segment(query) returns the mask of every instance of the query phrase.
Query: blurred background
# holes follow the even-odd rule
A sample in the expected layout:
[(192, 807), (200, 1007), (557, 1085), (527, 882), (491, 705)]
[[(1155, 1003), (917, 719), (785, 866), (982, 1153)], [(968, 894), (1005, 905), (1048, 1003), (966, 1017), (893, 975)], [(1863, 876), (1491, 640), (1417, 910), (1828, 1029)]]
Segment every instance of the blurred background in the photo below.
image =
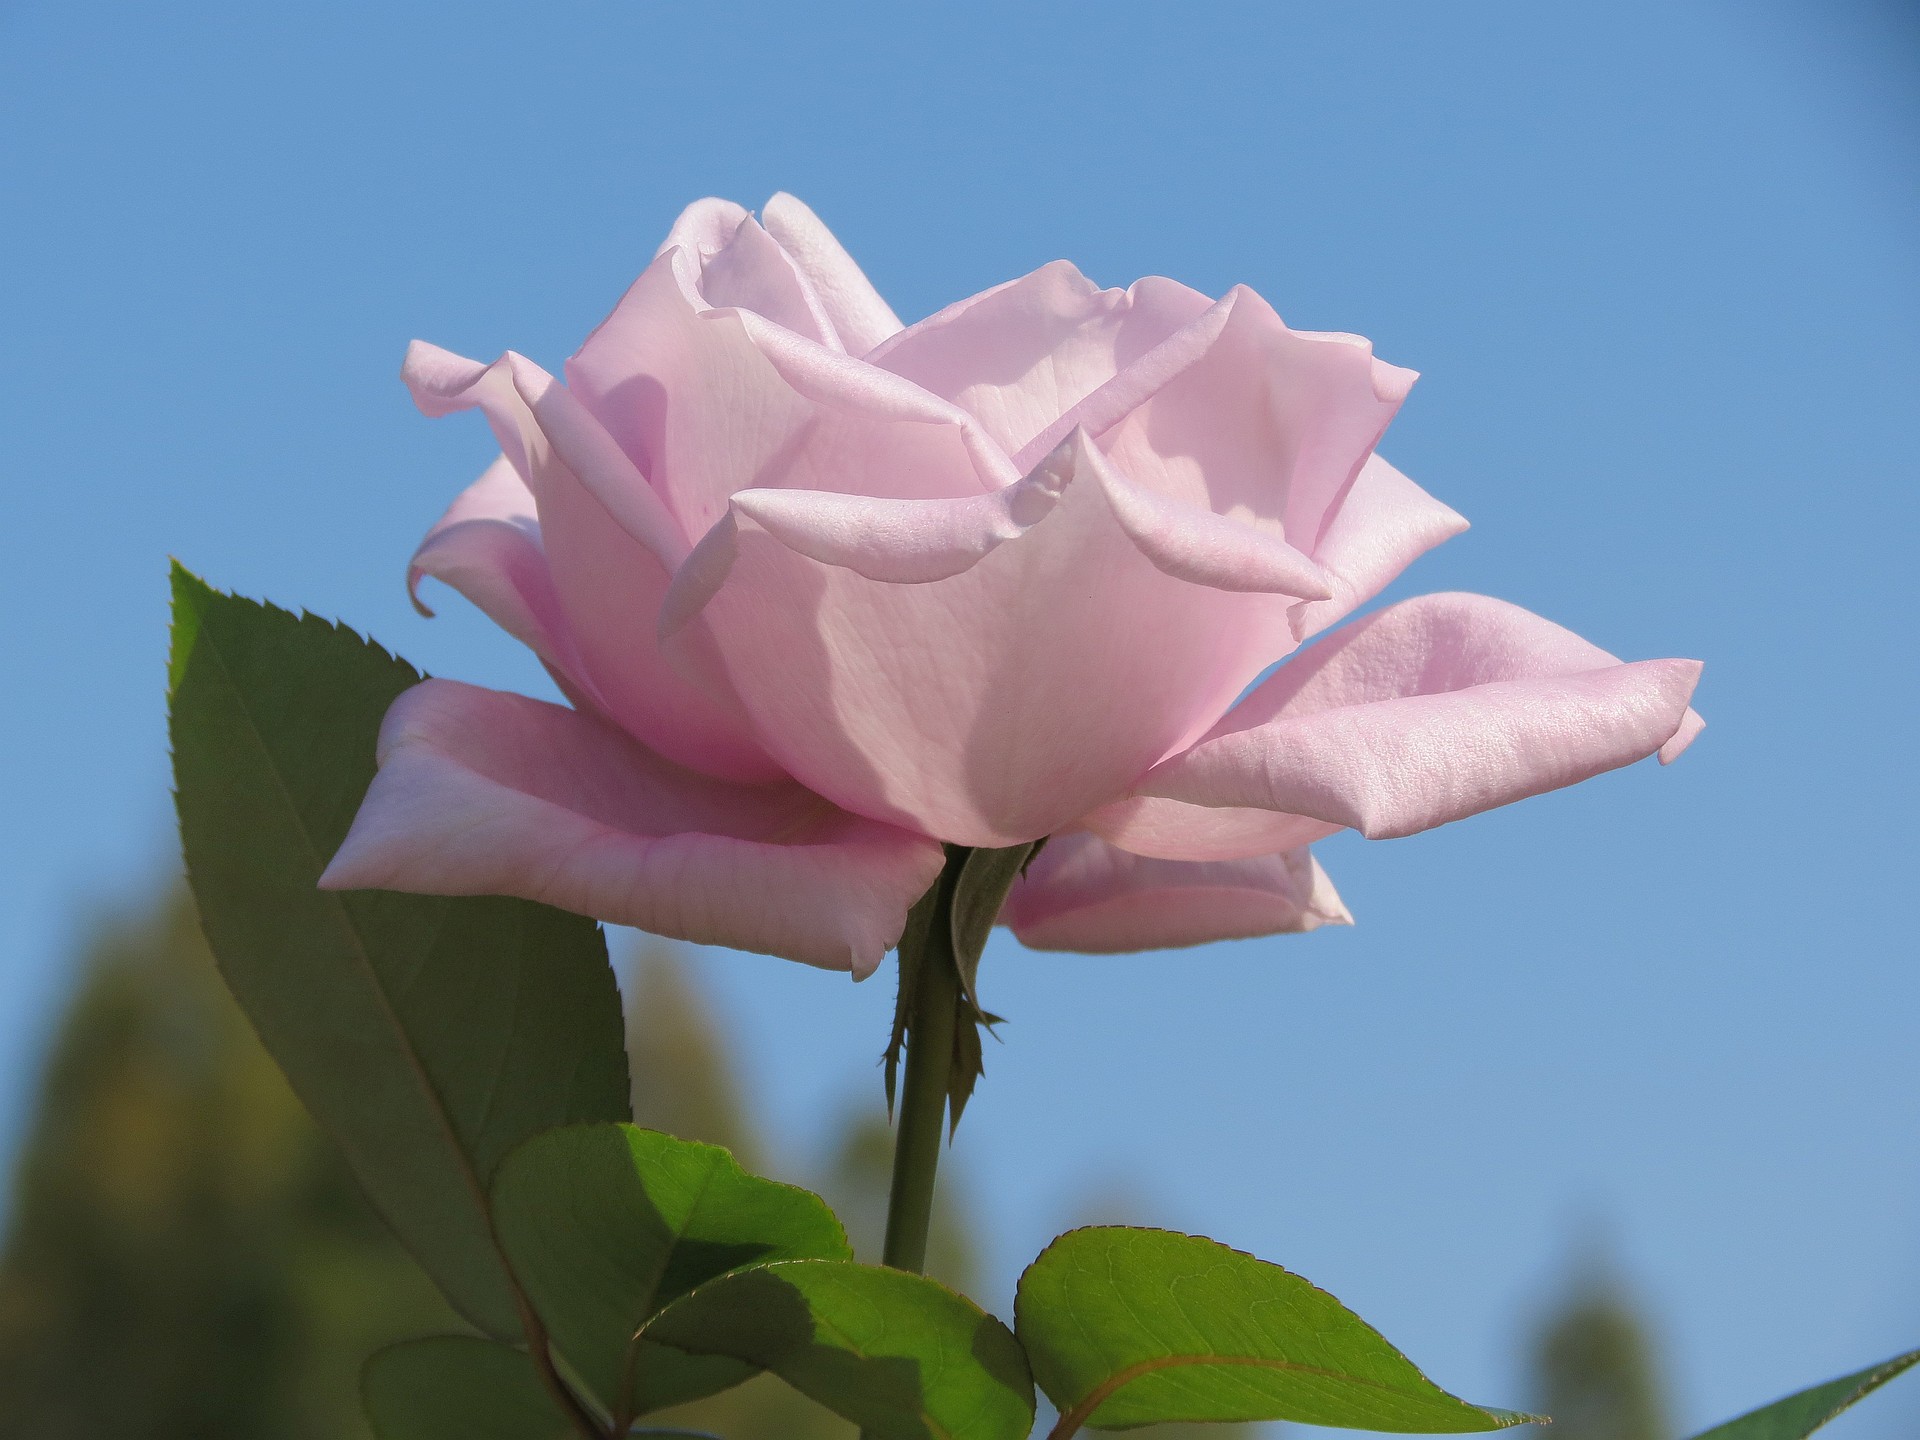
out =
[[(1388, 593), (1465, 587), (1521, 602), (1627, 657), (1700, 656), (1710, 730), (1678, 766), (1636, 768), (1407, 841), (1320, 846), (1355, 928), (1135, 958), (1034, 955), (998, 938), (982, 969), (986, 1003), (1009, 1018), (952, 1151), (942, 1269), (1004, 1315), (1021, 1265), (1066, 1225), (1117, 1218), (1208, 1233), (1304, 1273), (1354, 1305), (1444, 1385), (1479, 1401), (1554, 1409), (1560, 1440), (1663, 1440), (1920, 1342), (1920, 948), (1914, 938), (1920, 404), (1920, 19), (1909, 6), (1858, 0), (1619, 0), (1614, 4), (775, 4), (149, 5), (0, 0), (0, 416), (8, 443), (0, 717), (6, 815), (0, 859), (0, 1436), (357, 1436), (351, 1376), (366, 1348), (440, 1324), (439, 1303), (385, 1238), (223, 998), (176, 888), (162, 697), (167, 554), (222, 586), (344, 619), (435, 673), (548, 694), (536, 664), (452, 596), (430, 623), (407, 608), (400, 575), (413, 543), (490, 452), (480, 422), (421, 420), (394, 378), (412, 336), (486, 358), (511, 345), (556, 368), (639, 270), (684, 202), (792, 190), (820, 211), (907, 319), (1062, 255), (1108, 285), (1158, 271), (1211, 291), (1250, 282), (1296, 326), (1357, 331), (1424, 377), (1382, 449), (1476, 524)], [(877, 1064), (892, 1006), (890, 969), (863, 985), (762, 957), (664, 948), (622, 938), (642, 1116), (740, 1147), (769, 1172), (823, 1188), (871, 1233), (887, 1157)], [(1920, 1431), (1920, 1380), (1843, 1418), (1833, 1440), (1891, 1440)], [(762, 1387), (713, 1420), (742, 1436), (832, 1434)]]

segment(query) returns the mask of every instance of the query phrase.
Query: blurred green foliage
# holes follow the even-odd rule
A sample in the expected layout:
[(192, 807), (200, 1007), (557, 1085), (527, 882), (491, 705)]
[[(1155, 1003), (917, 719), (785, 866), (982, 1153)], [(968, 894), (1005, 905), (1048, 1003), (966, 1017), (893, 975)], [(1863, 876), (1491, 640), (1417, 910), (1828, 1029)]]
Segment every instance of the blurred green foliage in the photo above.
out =
[[(33, 1440), (371, 1440), (358, 1406), (358, 1370), (367, 1353), (395, 1339), (466, 1330), (373, 1213), (330, 1143), (306, 1115), (222, 985), (184, 892), (108, 928), (78, 961), (76, 989), (50, 1050), (34, 1120), (16, 1163), (0, 1272), (0, 1436)], [(637, 1123), (730, 1147), (749, 1169), (768, 1165), (767, 1147), (749, 1120), (722, 1031), (678, 953), (661, 946), (639, 956), (627, 981)], [(862, 1258), (878, 1258), (891, 1154), (891, 1133), (877, 1104), (843, 1123), (820, 1173), (783, 1176), (821, 1191), (843, 1216)], [(854, 1429), (767, 1376), (662, 1417), (746, 1440), (843, 1440)], [(971, 1250), (948, 1205), (935, 1232), (934, 1273), (965, 1290), (972, 1284)]]
[(1578, 1265), (1561, 1299), (1543, 1319), (1531, 1346), (1532, 1408), (1553, 1417), (1552, 1440), (1671, 1440), (1665, 1382), (1647, 1324), (1640, 1311), (1605, 1265), (1591, 1260)]
[[(329, 1142), (307, 1117), (220, 983), (185, 894), (175, 893), (105, 929), (78, 962), (75, 992), (49, 1052), (35, 1118), (17, 1160), (0, 1264), (0, 1436), (32, 1440), (370, 1440), (358, 1406), (357, 1370), (369, 1352), (393, 1339), (465, 1329), (371, 1211)], [(817, 1188), (840, 1214), (862, 1259), (877, 1259), (884, 1223), (892, 1135), (878, 1104), (856, 1108), (840, 1124), (821, 1164), (794, 1174), (753, 1125), (725, 1033), (680, 954), (662, 945), (639, 954), (626, 978), (635, 1117), (641, 1125), (729, 1146), (747, 1167)], [(1640, 1318), (1616, 1285), (1585, 1274), (1540, 1330), (1533, 1356), (1536, 1407), (1555, 1415), (1555, 1440), (1669, 1440), (1657, 1362)], [(744, 1440), (852, 1440), (853, 1428), (766, 1375), (719, 1396), (652, 1417)], [(965, 1175), (946, 1176), (932, 1242), (931, 1273), (970, 1294), (975, 1280), (974, 1248), (962, 1224)], [(1136, 1432), (1144, 1440), (1225, 1440), (1245, 1427), (1167, 1426)], [(1092, 1207), (1106, 1221), (1126, 1207), (1113, 1198)]]
[(357, 1369), (369, 1350), (401, 1336), (458, 1326), (430, 1284), (383, 1228), (224, 992), (185, 896), (173, 894), (154, 910), (108, 929), (84, 959), (75, 996), (52, 1047), (36, 1117), (17, 1164), (0, 1284), (0, 1433), (29, 1440), (240, 1440), (333, 1440), (366, 1435), (358, 1413)]

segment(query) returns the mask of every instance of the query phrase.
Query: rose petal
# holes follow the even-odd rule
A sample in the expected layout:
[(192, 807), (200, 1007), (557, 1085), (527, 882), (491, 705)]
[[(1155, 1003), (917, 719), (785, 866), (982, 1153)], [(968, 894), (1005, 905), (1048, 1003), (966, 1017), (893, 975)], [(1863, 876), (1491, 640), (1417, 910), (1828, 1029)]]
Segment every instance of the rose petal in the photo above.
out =
[(1334, 512), (1314, 556), (1330, 577), (1333, 597), (1296, 607), (1292, 620), (1296, 637), (1305, 639), (1324, 630), (1384, 589), (1419, 555), (1467, 529), (1469, 523), (1376, 454), (1368, 457), (1353, 485)]
[(1010, 455), (1016, 452), (1115, 374), (1211, 307), (1211, 299), (1171, 280), (1150, 276), (1127, 290), (1101, 290), (1067, 261), (1056, 261), (1026, 276), (961, 301), (897, 334), (867, 357), (869, 362), (908, 378), (973, 414)]
[(629, 733), (679, 762), (732, 780), (766, 780), (783, 774), (754, 739), (737, 707), (689, 682), (661, 653), (656, 637), (659, 609), (674, 568), (687, 549), (684, 539), (647, 484), (611, 439), (551, 376), (512, 352), (488, 367), (416, 341), (402, 373), (424, 412), (437, 415), (477, 406), (485, 413), (509, 461), (535, 499), (541, 550), (574, 652), (570, 658), (536, 648)]
[(820, 300), (790, 255), (750, 216), (746, 216), (718, 250), (700, 256), (699, 293), (708, 306), (746, 309), (836, 351), (842, 345)]
[(1090, 832), (1126, 850), (1144, 856), (1181, 861), (1233, 860), (1267, 855), (1309, 844), (1338, 832), (1345, 827), (1313, 818), (1269, 810), (1230, 806), (1210, 807), (1150, 796), (1132, 796), (1098, 808), (1079, 821)]
[(862, 356), (901, 329), (901, 322), (841, 244), (812, 210), (792, 195), (779, 192), (763, 206), (763, 223), (811, 284), (847, 353)]
[(1192, 946), (1220, 940), (1309, 931), (1326, 924), (1350, 924), (1352, 919), (1320, 866), (1305, 847), (1234, 862), (1187, 863), (1137, 856), (1080, 831), (1052, 837), (1010, 894), (1001, 917), (1025, 946), (1036, 949), (1113, 953)]
[(1291, 596), (1323, 585), (1313, 565), (1276, 539), (1214, 516), (1143, 497), (1078, 435), (1032, 477), (999, 496), (927, 505), (752, 491), (688, 559), (662, 612), (666, 629), (700, 615), (757, 731), (792, 775), (847, 808), (961, 844), (1005, 845), (1047, 834), (1129, 789), (1147, 768), (1201, 734), (1268, 663), (1293, 643), (1284, 618)]
[(1356, 828), (1373, 839), (1405, 835), (1590, 777), (1659, 751), (1689, 724), (1687, 705), (1702, 667), (1693, 660), (1664, 660), (1626, 664), (1564, 629), (1513, 605), (1481, 596), (1452, 594), (1421, 597), (1379, 611), (1284, 666), (1189, 751), (1159, 765), (1137, 792), (1198, 805), (1265, 808)]
[(1672, 763), (1689, 747), (1705, 727), (1705, 720), (1689, 707), (1679, 728), (1661, 747), (1657, 753), (1660, 764), (1664, 765)]
[(1259, 295), (1238, 286), (1221, 301), (1143, 355), (1015, 455), (1016, 465), (1071, 424), (1085, 426), (1108, 456), (1140, 486), (1223, 515), (1268, 520), (1296, 547), (1313, 554), (1327, 523), (1407, 393), (1415, 374), (1376, 360), (1367, 341), (1352, 335), (1291, 331)]
[(510, 894), (688, 941), (760, 951), (865, 976), (900, 938), (908, 908), (937, 876), (944, 857), (933, 842), (843, 813), (795, 784), (741, 787), (681, 770), (594, 717), (529, 698), (431, 679), (400, 696), (381, 727), (378, 773), (345, 841), (321, 879), (323, 889), (377, 888), (445, 895)]
[[(747, 490), (732, 497), (732, 508), (802, 555), (888, 583), (925, 583), (948, 578), (972, 566), (998, 545), (1020, 537), (1052, 512), (1077, 464), (1103, 491), (1112, 516), (1145, 557), (1170, 576), (1222, 590), (1306, 596), (1330, 595), (1327, 576), (1309, 559), (1257, 525), (1243, 524), (1172, 502), (1136, 487), (1120, 477), (1079, 434), (1022, 481), (990, 494), (945, 501), (895, 500), (795, 490)], [(682, 569), (682, 576), (702, 575), (701, 594), (725, 577), (716, 555)], [(710, 532), (700, 550), (726, 545), (731, 556), (735, 529), (723, 525)], [(668, 602), (675, 615), (692, 613), (705, 601), (687, 597)]]
[(726, 245), (743, 221), (750, 218), (750, 212), (738, 203), (717, 197), (707, 197), (689, 204), (676, 219), (656, 253), (656, 259), (675, 249), (685, 250), (697, 259), (716, 253)]
[(453, 588), (547, 663), (580, 684), (587, 683), (547, 566), (533, 494), (503, 454), (454, 502), (426, 536), (410, 561), (407, 577), (408, 592), (420, 614), (431, 617), (434, 612), (419, 596), (419, 582), (428, 575)]
[(693, 260), (676, 248), (655, 261), (567, 365), (569, 386), (652, 483), (690, 540), (703, 536), (726, 512), (728, 498), (740, 489), (785, 487), (899, 497), (940, 498), (991, 491), (1019, 477), (1003, 454), (965, 412), (907, 382), (739, 308), (705, 309), (696, 289)]

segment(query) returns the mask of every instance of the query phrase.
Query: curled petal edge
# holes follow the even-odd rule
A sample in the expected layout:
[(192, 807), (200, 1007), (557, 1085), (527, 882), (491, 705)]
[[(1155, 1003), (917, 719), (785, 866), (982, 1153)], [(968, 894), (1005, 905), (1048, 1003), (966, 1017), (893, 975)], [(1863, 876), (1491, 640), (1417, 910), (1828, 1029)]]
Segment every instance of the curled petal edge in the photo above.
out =
[(471, 408), (481, 409), (508, 457), (537, 497), (555, 461), (596, 498), (633, 539), (653, 553), (670, 574), (688, 554), (687, 539), (655, 491), (617, 444), (562, 383), (522, 355), (509, 351), (490, 364), (482, 364), (416, 339), (409, 347), (401, 376), (422, 413), (435, 418)]
[(1334, 594), (1326, 573), (1314, 561), (1269, 531), (1170, 500), (1133, 485), (1107, 462), (1083, 431), (1075, 431), (1023, 480), (989, 494), (950, 500), (885, 499), (814, 491), (762, 489), (736, 492), (727, 513), (699, 543), (676, 574), (662, 607), (660, 635), (670, 637), (697, 615), (725, 581), (736, 557), (739, 523), (750, 521), (797, 554), (890, 585), (930, 583), (965, 572), (1002, 544), (1016, 541), (1045, 520), (1073, 486), (1093, 484), (1116, 524), (1155, 567), (1176, 578), (1222, 591), (1281, 594), (1303, 600), (1323, 600)]
[(1390, 606), (1288, 664), (1254, 692), (1207, 737), (1149, 772), (1134, 794), (1199, 806), (1272, 810), (1357, 830), (1371, 839), (1403, 836), (1584, 780), (1657, 753), (1666, 761), (1679, 755), (1704, 725), (1688, 705), (1702, 669), (1698, 661), (1676, 659), (1623, 663), (1553, 623), (1487, 596), (1442, 594)]

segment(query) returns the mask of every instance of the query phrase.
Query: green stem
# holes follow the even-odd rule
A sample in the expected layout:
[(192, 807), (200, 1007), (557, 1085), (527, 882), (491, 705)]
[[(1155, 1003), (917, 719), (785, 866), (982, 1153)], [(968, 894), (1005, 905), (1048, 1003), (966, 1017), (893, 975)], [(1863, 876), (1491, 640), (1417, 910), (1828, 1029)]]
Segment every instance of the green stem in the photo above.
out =
[(950, 864), (940, 877), (932, 921), (925, 934), (925, 948), (916, 965), (907, 1030), (904, 1075), (883, 1255), (884, 1265), (917, 1273), (924, 1271), (938, 1165), (943, 1139), (954, 1053), (954, 1035), (959, 999), (959, 975), (952, 945), (951, 904), (957, 868)]

